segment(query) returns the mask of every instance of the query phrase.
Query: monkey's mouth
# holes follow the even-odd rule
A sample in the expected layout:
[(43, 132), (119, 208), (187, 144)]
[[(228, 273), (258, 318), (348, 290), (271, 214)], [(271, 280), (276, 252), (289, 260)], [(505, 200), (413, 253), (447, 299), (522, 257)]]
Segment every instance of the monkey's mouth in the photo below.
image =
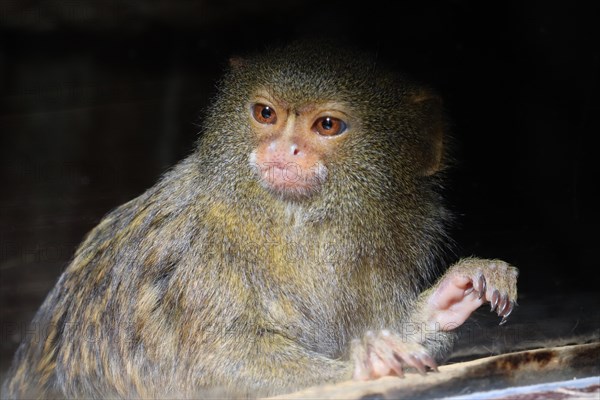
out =
[(274, 162), (253, 166), (262, 186), (273, 193), (285, 199), (301, 200), (312, 196), (320, 190), (327, 177), (328, 173), (327, 168), (320, 163), (308, 169), (302, 168), (297, 164), (293, 163), (283, 163)]

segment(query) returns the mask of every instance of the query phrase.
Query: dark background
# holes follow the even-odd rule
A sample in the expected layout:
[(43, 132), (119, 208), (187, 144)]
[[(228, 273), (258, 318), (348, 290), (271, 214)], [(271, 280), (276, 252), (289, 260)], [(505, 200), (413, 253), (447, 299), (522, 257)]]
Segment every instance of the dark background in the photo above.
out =
[(0, 258), (2, 317), (2, 371), (31, 317), (67, 263), (80, 239), (111, 209), (134, 197), (152, 185), (162, 173), (193, 149), (202, 115), (228, 57), (308, 35), (339, 37), (378, 54), (378, 58), (435, 87), (442, 95), (450, 113), (458, 163), (451, 172), (446, 196), (459, 217), (453, 235), (457, 242), (456, 256), (474, 255), (504, 259), (520, 268), (520, 302), (559, 295), (570, 298), (586, 292), (586, 301), (598, 298), (597, 216), (598, 196), (591, 193), (598, 185), (596, 148), (590, 143), (598, 135), (600, 50), (597, 27), (600, 14), (589, 6), (570, 2), (484, 2), (472, 0), (395, 2), (389, 6), (369, 0), (361, 3), (305, 1), (268, 2), (226, 1), (0, 1), (0, 155), (2, 188), (0, 198)]

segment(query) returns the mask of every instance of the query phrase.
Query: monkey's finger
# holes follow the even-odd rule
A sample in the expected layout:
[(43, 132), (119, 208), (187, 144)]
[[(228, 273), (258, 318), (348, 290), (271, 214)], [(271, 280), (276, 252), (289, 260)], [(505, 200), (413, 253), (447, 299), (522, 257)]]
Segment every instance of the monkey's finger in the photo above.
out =
[(355, 380), (366, 381), (370, 379), (370, 372), (365, 366), (363, 363), (355, 363), (355, 367), (353, 373), (353, 377), (351, 377)]
[(352, 357), (354, 364), (353, 379), (358, 380), (368, 380), (371, 374), (371, 368), (368, 361), (368, 355), (366, 351), (366, 347), (362, 345), (361, 340), (355, 339), (351, 341)]
[(395, 373), (398, 377), (404, 377), (404, 373), (402, 365), (395, 356), (391, 346), (393, 346), (393, 341), (391, 333), (386, 330), (380, 332), (379, 336), (373, 343), (373, 350), (382, 361), (382, 362), (386, 364), (387, 368)]
[(389, 365), (384, 358), (374, 351), (369, 354), (370, 372), (370, 379), (376, 379), (380, 377), (389, 375), (391, 369)]
[(390, 368), (394, 373), (396, 375), (401, 378), (404, 378), (404, 372), (402, 364), (393, 354), (394, 353), (390, 353), (390, 355), (384, 360)]
[(418, 374), (425, 375), (426, 373), (426, 369), (425, 365), (423, 361), (419, 356), (418, 354), (409, 354), (409, 356), (410, 360), (409, 365), (415, 368), (420, 373)]

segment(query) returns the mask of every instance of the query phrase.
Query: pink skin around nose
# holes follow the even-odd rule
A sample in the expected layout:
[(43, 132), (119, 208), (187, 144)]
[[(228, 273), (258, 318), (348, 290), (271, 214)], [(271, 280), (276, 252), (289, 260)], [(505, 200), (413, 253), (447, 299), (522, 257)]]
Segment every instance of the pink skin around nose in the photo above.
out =
[(274, 189), (281, 190), (310, 189), (311, 180), (315, 175), (315, 167), (319, 160), (314, 151), (304, 142), (296, 138), (276, 138), (262, 145), (257, 149), (256, 156), (256, 161), (262, 174), (262, 179), (270, 186)]

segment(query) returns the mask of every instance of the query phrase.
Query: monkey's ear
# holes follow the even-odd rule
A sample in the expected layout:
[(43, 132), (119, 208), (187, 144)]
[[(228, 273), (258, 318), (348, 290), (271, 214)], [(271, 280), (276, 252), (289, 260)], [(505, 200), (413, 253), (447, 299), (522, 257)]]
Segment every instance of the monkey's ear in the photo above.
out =
[(442, 168), (442, 164), (444, 151), (444, 134), (446, 129), (446, 125), (444, 116), (442, 99), (437, 95), (428, 91), (419, 91), (410, 98), (417, 110), (417, 114), (421, 116), (418, 122), (418, 126), (421, 135), (420, 139), (418, 152), (420, 156), (421, 164), (421, 173), (425, 176), (430, 176), (436, 173)]

